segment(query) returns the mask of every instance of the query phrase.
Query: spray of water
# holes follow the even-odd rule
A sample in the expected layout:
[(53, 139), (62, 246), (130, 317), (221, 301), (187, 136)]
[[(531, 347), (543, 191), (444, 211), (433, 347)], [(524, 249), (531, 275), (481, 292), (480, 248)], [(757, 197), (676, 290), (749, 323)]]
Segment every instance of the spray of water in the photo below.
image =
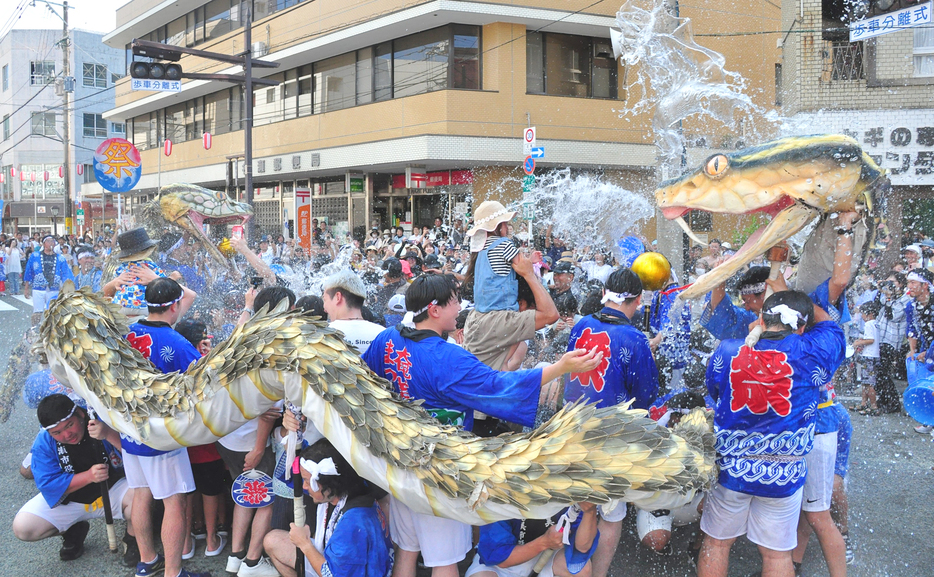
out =
[(662, 0), (657, 0), (650, 8), (642, 8), (643, 2), (627, 1), (619, 11), (616, 19), (619, 30), (611, 29), (611, 37), (615, 55), (620, 58), (632, 80), (629, 85), (629, 92), (642, 97), (629, 99), (625, 108), (620, 110), (623, 116), (647, 112), (654, 107), (653, 128), (662, 164), (675, 166), (685, 147), (685, 140), (678, 121), (693, 117), (714, 121), (737, 133), (737, 113), (750, 120), (747, 130), (757, 133), (762, 129), (755, 124), (772, 125), (779, 116), (756, 105), (745, 92), (747, 84), (742, 75), (726, 69), (724, 55), (695, 43), (690, 19), (675, 17)]
[(570, 169), (554, 170), (538, 180), (533, 190), (526, 195), (526, 199), (534, 202), (536, 224), (552, 227), (552, 234), (580, 247), (588, 246), (613, 250), (617, 250), (617, 241), (631, 231), (640, 220), (651, 217), (654, 213), (653, 206), (645, 196), (609, 182), (598, 176), (587, 174), (572, 174)]

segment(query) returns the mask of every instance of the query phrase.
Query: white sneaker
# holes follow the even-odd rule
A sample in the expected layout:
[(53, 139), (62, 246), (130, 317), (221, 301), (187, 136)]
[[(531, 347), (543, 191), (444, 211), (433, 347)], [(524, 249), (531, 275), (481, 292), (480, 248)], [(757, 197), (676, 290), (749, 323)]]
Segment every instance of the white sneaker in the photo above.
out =
[(239, 577), (280, 577), (280, 575), (271, 562), (265, 557), (261, 557), (257, 565), (250, 567), (245, 563), (241, 564), (240, 568), (236, 575)]
[(930, 426), (921, 425), (921, 426), (916, 427), (915, 426), (914, 431), (920, 434), (931, 434), (933, 430), (934, 432), (934, 427)]
[(233, 555), (229, 555), (227, 560), (226, 569), (225, 569), (227, 573), (237, 574), (241, 566), (243, 560)]

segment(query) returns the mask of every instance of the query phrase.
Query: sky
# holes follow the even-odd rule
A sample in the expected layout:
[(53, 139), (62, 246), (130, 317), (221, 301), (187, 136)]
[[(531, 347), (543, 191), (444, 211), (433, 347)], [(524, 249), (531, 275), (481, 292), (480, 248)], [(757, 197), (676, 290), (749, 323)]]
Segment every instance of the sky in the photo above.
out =
[[(4, 0), (0, 0), (0, 33), (8, 30), (11, 16), (18, 16), (13, 27), (17, 29), (61, 29), (63, 20), (51, 13), (43, 0)], [(69, 27), (103, 33), (111, 32), (115, 27), (116, 9), (128, 0), (69, 0)], [(50, 0), (52, 7), (58, 14), (62, 14), (62, 0)], [(35, 6), (30, 5), (35, 1)]]

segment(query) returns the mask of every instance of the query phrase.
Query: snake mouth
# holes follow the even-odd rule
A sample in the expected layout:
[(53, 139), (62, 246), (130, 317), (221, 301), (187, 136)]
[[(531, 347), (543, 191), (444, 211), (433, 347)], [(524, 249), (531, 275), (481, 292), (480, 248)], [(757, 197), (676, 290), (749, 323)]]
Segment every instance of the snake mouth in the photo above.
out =
[(206, 216), (194, 210), (190, 210), (185, 214), (190, 224), (192, 233), (196, 235), (210, 255), (218, 262), (229, 268), (230, 264), (229, 262), (211, 240), (207, 236), (204, 231), (203, 224), (215, 225), (238, 224), (243, 225), (248, 221), (251, 215), (245, 214), (237, 214), (218, 217)]
[[(660, 210), (666, 219), (675, 221), (689, 237), (696, 243), (706, 246), (708, 243), (699, 239), (684, 219), (684, 216), (690, 212), (696, 210), (703, 212), (716, 213), (716, 211), (680, 206), (665, 207)], [(746, 215), (760, 213), (765, 213), (771, 218), (782, 211), (795, 203), (794, 199), (789, 196), (781, 196), (778, 201), (762, 207), (739, 214)]]

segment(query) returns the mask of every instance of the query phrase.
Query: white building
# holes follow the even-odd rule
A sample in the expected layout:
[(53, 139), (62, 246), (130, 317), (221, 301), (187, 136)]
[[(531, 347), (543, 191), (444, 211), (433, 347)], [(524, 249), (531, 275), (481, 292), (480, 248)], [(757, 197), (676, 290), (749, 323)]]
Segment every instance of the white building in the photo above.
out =
[[(76, 30), (70, 32), (70, 75), (75, 78), (70, 113), (63, 116), (63, 58), (61, 30), (13, 30), (0, 40), (0, 117), (2, 121), (0, 148), (0, 191), (3, 202), (2, 225), (4, 231), (52, 231), (54, 211), (64, 216), (64, 179), (60, 174), (64, 162), (63, 118), (69, 123), (71, 148), (70, 159), (72, 169), (71, 194), (73, 200), (82, 183), (93, 179), (92, 158), (94, 151), (106, 138), (125, 135), (125, 125), (104, 120), (102, 113), (114, 107), (115, 82), (124, 75), (124, 52), (102, 44), (102, 34)], [(63, 219), (57, 219), (59, 233), (64, 232)]]

